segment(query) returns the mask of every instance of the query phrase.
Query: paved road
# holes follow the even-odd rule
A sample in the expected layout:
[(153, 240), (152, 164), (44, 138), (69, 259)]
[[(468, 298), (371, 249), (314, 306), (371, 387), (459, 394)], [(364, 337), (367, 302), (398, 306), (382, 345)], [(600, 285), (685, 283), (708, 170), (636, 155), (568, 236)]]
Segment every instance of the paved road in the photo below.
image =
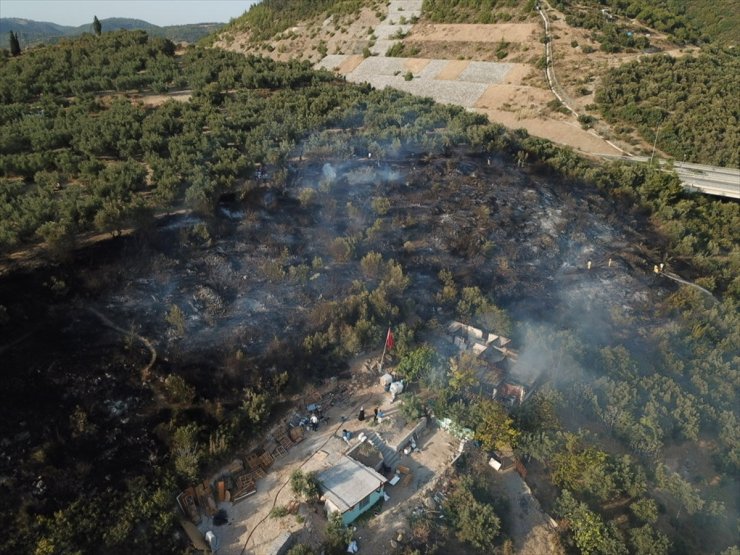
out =
[[(733, 168), (728, 168), (697, 164), (686, 162), (674, 162), (672, 167), (687, 189), (699, 191), (706, 194), (736, 199), (740, 199), (740, 170)], [(630, 156), (620, 156), (602, 155), (603, 158), (636, 162), (650, 162), (650, 157)], [(667, 165), (665, 161), (661, 160), (660, 165)]]
[[(686, 189), (697, 190), (703, 193), (730, 198), (740, 199), (740, 173), (739, 169), (718, 167), (682, 162), (675, 162), (673, 167)], [(538, 4), (537, 9), (544, 23), (545, 31), (547, 39), (545, 49), (547, 64), (546, 76), (551, 90), (560, 101), (573, 115), (578, 116), (578, 114), (570, 105), (563, 90), (558, 81), (554, 69), (554, 59), (549, 19), (546, 10)], [(644, 157), (602, 155), (603, 158), (620, 159), (636, 162), (648, 162), (650, 158)], [(610, 141), (594, 132), (599, 137), (621, 152), (626, 152)], [(541, 0), (548, 10), (552, 9), (547, 0)]]

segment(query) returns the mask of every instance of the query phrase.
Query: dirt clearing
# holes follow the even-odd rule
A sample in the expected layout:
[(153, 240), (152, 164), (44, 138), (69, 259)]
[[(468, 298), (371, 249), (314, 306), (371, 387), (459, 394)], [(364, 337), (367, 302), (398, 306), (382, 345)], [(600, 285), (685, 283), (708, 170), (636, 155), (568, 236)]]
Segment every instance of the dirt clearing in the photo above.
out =
[(427, 59), (409, 58), (404, 61), (404, 67), (409, 71), (415, 74), (420, 73), (431, 61)]
[(338, 70), (339, 73), (345, 75), (355, 70), (362, 62), (364, 58), (360, 55), (353, 55), (348, 57), (339, 65)]
[(412, 36), (414, 41), (477, 42), (493, 43), (498, 42), (536, 42), (542, 27), (535, 23), (515, 24), (420, 24), (413, 27)]
[[(393, 446), (404, 438), (416, 423), (406, 421), (398, 410), (399, 402), (391, 403), (388, 395), (376, 381), (376, 373), (365, 368), (362, 360), (353, 364), (352, 390), (348, 397), (325, 411), (328, 421), (315, 432), (307, 432), (304, 440), (291, 449), (269, 469), (267, 476), (256, 483), (258, 492), (235, 505), (227, 502), (218, 505), (228, 513), (228, 525), (215, 528), (209, 518), (201, 524), (201, 531), (213, 530), (220, 542), (222, 555), (239, 555), (246, 544), (247, 553), (259, 555), (270, 553), (274, 542), (284, 532), (296, 533), (294, 542), (320, 547), (326, 524), (323, 506), (302, 504), (298, 515), (289, 515), (278, 518), (268, 516), (272, 508), (288, 506), (295, 498), (288, 483), (294, 470), (319, 473), (334, 466), (349, 448), (341, 437), (341, 430), (348, 430), (353, 433), (352, 445), (356, 444), (360, 431), (366, 434), (377, 433), (386, 445)], [(408, 455), (402, 454), (399, 463), (404, 469), (403, 480), (392, 486), (387, 484), (385, 490), (389, 500), (375, 507), (353, 525), (357, 527), (355, 537), (365, 554), (380, 554), (388, 552), (391, 540), (399, 528), (406, 524), (406, 516), (428, 486), (449, 465), (458, 443), (445, 432), (430, 426), (419, 434), (418, 450)], [(385, 415), (381, 423), (375, 423), (371, 416), (361, 423), (356, 417), (361, 406), (372, 415), (372, 408), (378, 407)], [(363, 383), (374, 383), (365, 387), (356, 387)]]
[(170, 100), (173, 100), (179, 102), (189, 102), (192, 95), (192, 91), (182, 91), (178, 92), (174, 92), (166, 94), (156, 95), (143, 95), (135, 99), (143, 104), (143, 105), (156, 107), (161, 105)]
[(530, 134), (550, 140), (559, 144), (565, 145), (586, 153), (620, 155), (620, 151), (610, 145), (604, 140), (588, 131), (583, 129), (576, 123), (531, 117), (520, 117), (515, 113), (502, 110), (478, 109), (476, 110), (488, 116), (491, 121), (513, 129), (522, 128), (526, 129)]

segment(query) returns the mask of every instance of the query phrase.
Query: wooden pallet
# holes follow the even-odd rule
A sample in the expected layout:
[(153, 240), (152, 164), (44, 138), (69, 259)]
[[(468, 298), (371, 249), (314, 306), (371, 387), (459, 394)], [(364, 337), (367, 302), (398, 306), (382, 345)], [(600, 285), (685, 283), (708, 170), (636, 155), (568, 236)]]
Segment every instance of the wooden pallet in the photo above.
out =
[(273, 458), (274, 459), (278, 459), (287, 454), (287, 450), (283, 447), (281, 445), (277, 445), (273, 450), (271, 454)]
[(299, 427), (292, 427), (289, 432), (289, 436), (293, 443), (298, 443), (304, 439), (304, 432), (303, 428)]
[(254, 469), (260, 468), (260, 457), (254, 452), (252, 452), (247, 455), (246, 459), (246, 463), (247, 467), (251, 470), (256, 470)]
[(189, 487), (178, 495), (177, 501), (184, 514), (196, 525), (201, 522), (200, 512), (197, 506), (195, 488)]
[(245, 472), (236, 476), (235, 477), (235, 487), (234, 492), (232, 495), (232, 501), (237, 502), (253, 494), (257, 491), (255, 481), (254, 481), (250, 472)]
[(248, 473), (256, 483), (258, 479), (266, 477), (266, 473), (263, 469), (258, 467), (258, 468)]
[(265, 452), (259, 457), (260, 465), (263, 470), (267, 470), (271, 466), (274, 461), (274, 457), (268, 452)]
[(285, 436), (279, 440), (280, 446), (286, 450), (288, 450), (293, 446), (293, 442), (289, 437)]

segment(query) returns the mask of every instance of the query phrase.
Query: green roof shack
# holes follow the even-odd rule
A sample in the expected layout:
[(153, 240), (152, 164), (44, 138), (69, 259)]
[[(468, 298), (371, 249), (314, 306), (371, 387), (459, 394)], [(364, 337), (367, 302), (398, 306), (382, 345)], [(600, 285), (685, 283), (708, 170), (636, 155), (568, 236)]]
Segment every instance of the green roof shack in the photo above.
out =
[(323, 493), (322, 498), (328, 516), (337, 511), (341, 514), (343, 524), (348, 525), (369, 509), (383, 497), (386, 478), (371, 468), (343, 454), (340, 461), (334, 466), (319, 474), (318, 479)]

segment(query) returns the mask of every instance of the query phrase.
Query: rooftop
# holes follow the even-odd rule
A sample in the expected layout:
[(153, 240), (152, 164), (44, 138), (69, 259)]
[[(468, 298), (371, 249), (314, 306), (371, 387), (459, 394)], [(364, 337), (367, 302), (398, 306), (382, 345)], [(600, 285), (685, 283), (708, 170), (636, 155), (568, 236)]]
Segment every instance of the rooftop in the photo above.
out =
[(324, 497), (328, 500), (342, 512), (348, 511), (371, 493), (379, 488), (386, 482), (386, 478), (374, 470), (347, 456), (342, 456), (337, 464), (317, 476), (324, 491)]

